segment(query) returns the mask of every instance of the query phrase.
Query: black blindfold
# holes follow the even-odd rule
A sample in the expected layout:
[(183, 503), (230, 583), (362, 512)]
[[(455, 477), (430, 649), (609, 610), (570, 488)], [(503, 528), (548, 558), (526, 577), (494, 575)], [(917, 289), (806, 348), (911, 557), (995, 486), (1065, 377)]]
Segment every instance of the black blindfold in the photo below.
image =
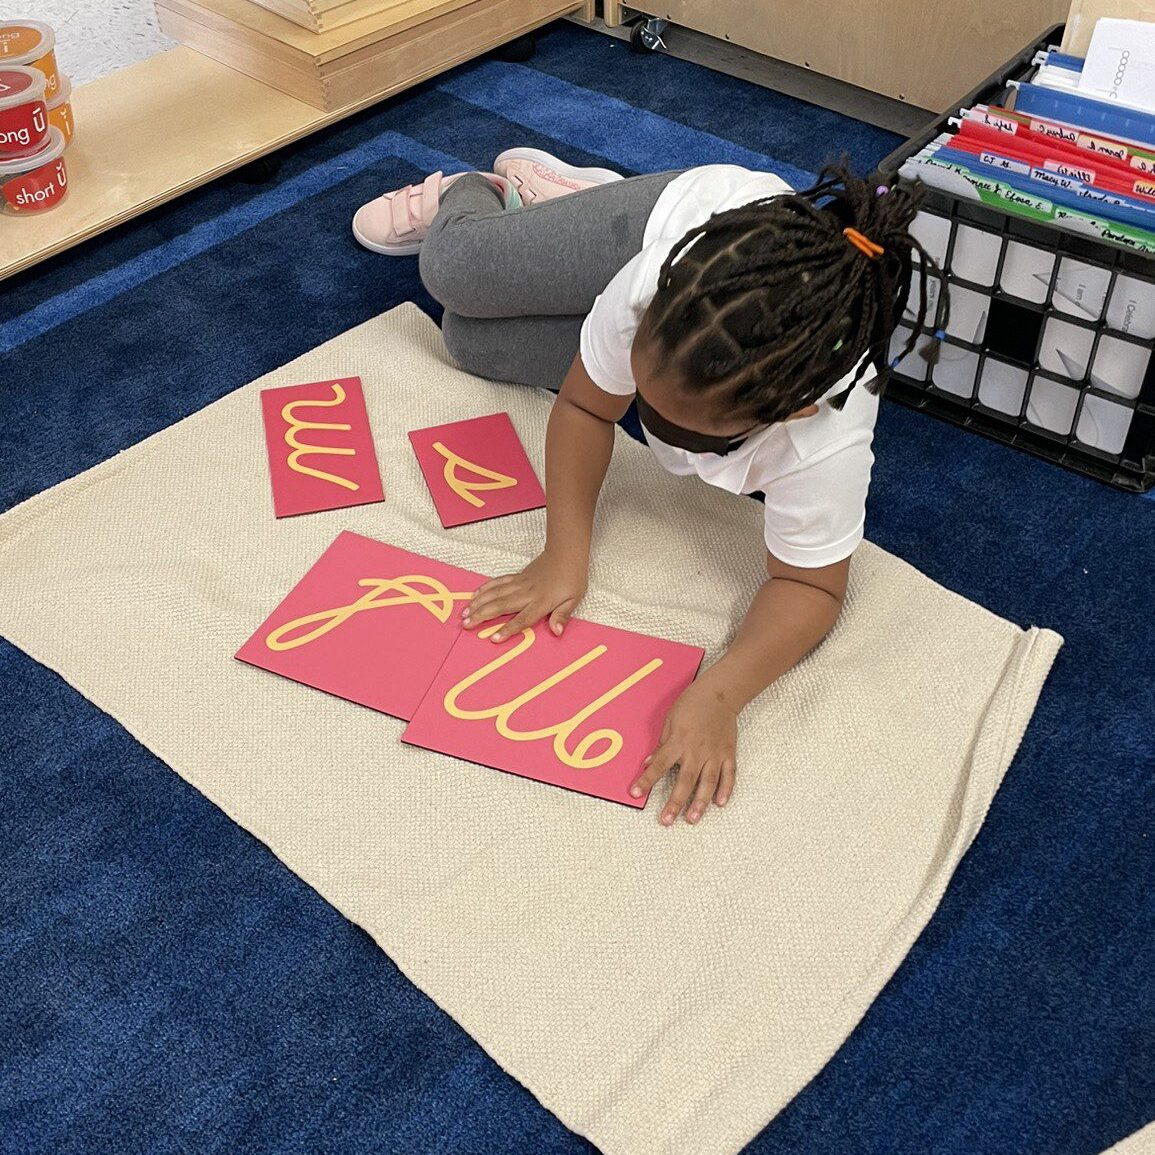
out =
[(748, 433), (736, 438), (709, 435), (686, 429), (667, 420), (647, 403), (640, 392), (636, 392), (636, 402), (639, 419), (644, 428), (665, 444), (693, 453), (709, 453), (724, 456), (739, 448), (750, 437)]

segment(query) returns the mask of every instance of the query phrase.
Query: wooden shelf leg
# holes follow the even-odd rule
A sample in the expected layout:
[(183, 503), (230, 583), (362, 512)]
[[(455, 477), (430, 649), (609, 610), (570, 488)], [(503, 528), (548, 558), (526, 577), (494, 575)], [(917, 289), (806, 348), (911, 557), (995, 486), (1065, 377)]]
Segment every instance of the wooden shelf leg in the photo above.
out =
[(603, 18), (604, 22), (607, 27), (619, 27), (623, 22), (623, 4), (618, 0), (604, 0), (603, 5)]

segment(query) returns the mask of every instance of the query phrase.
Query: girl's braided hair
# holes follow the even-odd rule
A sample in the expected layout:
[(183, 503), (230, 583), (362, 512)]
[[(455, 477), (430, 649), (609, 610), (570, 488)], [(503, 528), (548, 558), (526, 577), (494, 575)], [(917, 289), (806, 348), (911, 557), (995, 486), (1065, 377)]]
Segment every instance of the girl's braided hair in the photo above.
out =
[[(846, 160), (823, 169), (816, 185), (805, 191), (766, 198), (715, 215), (680, 239), (661, 268), (657, 292), (643, 317), (638, 334), (657, 357), (657, 368), (673, 369), (691, 391), (720, 391), (731, 407), (767, 424), (779, 421), (817, 401), (842, 377), (855, 373), (847, 389), (829, 401), (840, 409), (851, 389), (873, 369), (867, 388), (880, 394), (889, 376), (888, 345), (906, 302), (912, 279), (912, 252), (919, 253), (919, 317), (927, 313), (927, 271), (937, 266), (909, 230), (922, 198), (921, 184), (875, 185), (850, 174)], [(884, 251), (870, 257), (843, 233), (850, 227)], [(917, 330), (912, 330), (896, 361), (913, 351)]]

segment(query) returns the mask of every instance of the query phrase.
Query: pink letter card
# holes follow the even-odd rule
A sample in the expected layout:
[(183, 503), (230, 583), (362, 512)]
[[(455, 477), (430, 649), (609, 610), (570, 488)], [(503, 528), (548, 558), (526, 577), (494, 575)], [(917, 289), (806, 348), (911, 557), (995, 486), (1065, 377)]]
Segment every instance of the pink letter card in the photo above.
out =
[(499, 646), (486, 639), (498, 626), (461, 632), (402, 737), (408, 743), (593, 796), (641, 808), (648, 798), (632, 798), (627, 791), (656, 745), (667, 712), (683, 689), (694, 679), (704, 653), (700, 649), (573, 618), (559, 639), (544, 626), (526, 629)]
[(260, 391), (276, 518), (382, 501), (384, 495), (360, 380), (355, 377)]
[(410, 719), (460, 631), (460, 609), (486, 578), (348, 531), (341, 533), (236, 655), (239, 660), (404, 720)]
[(545, 506), (545, 495), (507, 413), (502, 413), (410, 432), (409, 436), (443, 526), (449, 528)]

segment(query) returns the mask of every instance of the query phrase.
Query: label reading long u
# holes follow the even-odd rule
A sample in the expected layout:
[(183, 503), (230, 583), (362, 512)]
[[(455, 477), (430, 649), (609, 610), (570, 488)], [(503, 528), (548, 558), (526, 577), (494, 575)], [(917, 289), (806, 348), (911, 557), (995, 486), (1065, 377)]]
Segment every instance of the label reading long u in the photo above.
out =
[[(596, 730), (585, 736), (570, 751), (567, 742), (581, 724), (662, 666), (662, 659), (651, 660), (571, 716), (552, 725), (534, 730), (518, 731), (511, 726), (511, 719), (518, 709), (560, 683), (607, 652), (608, 646), (597, 645), (562, 669), (506, 702), (482, 709), (464, 709), (458, 703), (460, 696), (497, 670), (514, 661), (535, 644), (536, 634), (532, 628), (525, 628), (515, 646), (501, 652), (497, 657), (461, 680), (447, 691), (443, 704), (447, 714), (462, 720), (494, 719), (497, 733), (512, 741), (531, 741), (552, 738), (555, 756), (566, 766), (581, 770), (597, 768), (611, 761), (621, 750), (624, 740), (618, 731), (608, 728)], [(501, 627), (495, 625), (480, 632), (479, 637), (488, 638)], [(590, 754), (591, 749), (600, 742), (607, 743), (599, 754)]]
[(285, 404), (280, 413), (287, 426), (283, 440), (291, 450), (286, 463), (291, 470), (320, 479), (353, 491), (359, 490), (359, 484), (339, 476), (301, 464), (300, 459), (307, 455), (355, 456), (356, 449), (302, 443), (298, 435), (304, 430), (323, 430), (349, 432), (353, 426), (347, 423), (330, 423), (300, 420), (294, 415), (297, 407), (312, 407), (329, 408), (339, 406), (346, 400), (346, 392), (339, 383), (333, 382), (330, 387), (333, 393), (332, 399), (301, 399)]

